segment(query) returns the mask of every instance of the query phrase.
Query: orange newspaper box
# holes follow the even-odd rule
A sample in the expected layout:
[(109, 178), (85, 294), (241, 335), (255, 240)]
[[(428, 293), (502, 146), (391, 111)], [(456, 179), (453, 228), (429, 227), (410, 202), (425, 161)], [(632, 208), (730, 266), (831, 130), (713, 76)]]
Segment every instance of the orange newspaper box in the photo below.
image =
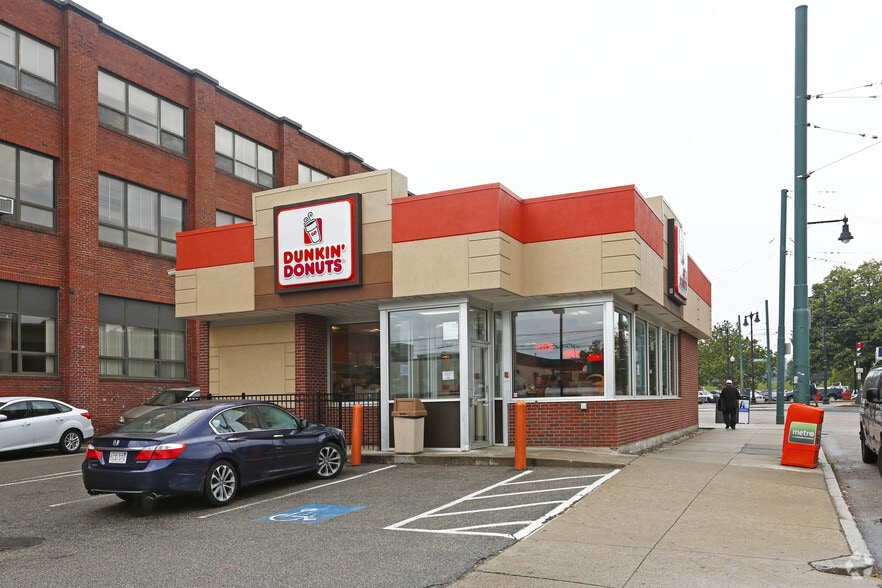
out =
[(781, 464), (785, 465), (812, 468), (817, 466), (820, 447), (820, 439), (824, 410), (806, 405), (793, 403), (788, 410), (785, 424), (782, 453)]

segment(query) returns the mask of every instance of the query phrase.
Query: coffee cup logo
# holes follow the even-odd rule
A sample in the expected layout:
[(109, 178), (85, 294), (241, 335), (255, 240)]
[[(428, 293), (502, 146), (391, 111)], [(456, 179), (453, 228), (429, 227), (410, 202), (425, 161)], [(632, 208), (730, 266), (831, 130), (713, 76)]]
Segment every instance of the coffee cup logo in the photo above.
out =
[(310, 243), (315, 244), (322, 242), (322, 235), (321, 220), (319, 219), (313, 218), (313, 213), (311, 211), (304, 219), (304, 229), (305, 233), (308, 238)]

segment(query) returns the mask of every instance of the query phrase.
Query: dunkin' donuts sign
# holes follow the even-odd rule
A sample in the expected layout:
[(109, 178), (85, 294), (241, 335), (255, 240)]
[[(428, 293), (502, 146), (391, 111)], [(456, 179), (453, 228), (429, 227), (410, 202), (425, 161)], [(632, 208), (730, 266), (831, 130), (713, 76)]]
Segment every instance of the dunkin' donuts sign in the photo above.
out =
[(279, 206), (274, 209), (275, 220), (276, 292), (282, 292), (307, 289), (361, 285), (361, 263), (360, 256), (361, 242), (360, 193), (345, 196), (293, 205)]

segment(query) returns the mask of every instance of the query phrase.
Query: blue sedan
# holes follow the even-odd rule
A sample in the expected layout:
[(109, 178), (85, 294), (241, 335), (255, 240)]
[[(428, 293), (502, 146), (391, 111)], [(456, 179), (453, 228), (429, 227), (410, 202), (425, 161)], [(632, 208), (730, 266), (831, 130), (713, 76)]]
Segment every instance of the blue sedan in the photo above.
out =
[(176, 495), (201, 495), (210, 506), (222, 506), (231, 502), (241, 487), (309, 471), (320, 478), (333, 478), (341, 472), (346, 458), (346, 439), (341, 429), (308, 423), (270, 402), (242, 401), (192, 401), (154, 409), (108, 435), (95, 438), (88, 448), (82, 466), (83, 482), (88, 494), (113, 494), (146, 510), (160, 497)]

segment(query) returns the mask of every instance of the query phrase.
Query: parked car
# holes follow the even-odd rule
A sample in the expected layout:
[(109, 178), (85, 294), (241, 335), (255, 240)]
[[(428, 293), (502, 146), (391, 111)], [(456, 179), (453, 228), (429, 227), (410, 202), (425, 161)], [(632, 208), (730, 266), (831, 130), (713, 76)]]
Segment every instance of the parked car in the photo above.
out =
[(144, 403), (128, 410), (120, 416), (117, 428), (126, 423), (131, 421), (156, 407), (165, 406), (176, 403), (201, 399), (201, 392), (199, 387), (179, 387), (164, 390), (152, 397)]
[(720, 390), (709, 390), (711, 391), (707, 391), (712, 397), (713, 398), (713, 402), (715, 402), (719, 399), (720, 395)]
[(880, 382), (882, 382), (882, 365), (877, 365), (870, 369), (866, 377), (861, 391), (860, 426), (859, 436), (861, 443), (861, 454), (863, 463), (877, 463), (882, 476), (882, 459), (878, 458), (882, 450), (882, 397), (880, 397)]
[[(794, 397), (794, 392), (791, 390), (784, 390), (784, 398), (785, 402), (788, 401), (792, 401)], [(777, 401), (777, 390), (771, 390), (771, 401)]]
[(98, 437), (89, 445), (82, 467), (83, 482), (88, 494), (113, 494), (144, 509), (151, 507), (157, 498), (175, 495), (201, 495), (210, 506), (222, 506), (232, 501), (241, 487), (295, 474), (311, 472), (320, 478), (334, 478), (343, 468), (346, 457), (346, 440), (341, 429), (310, 423), (269, 402), (239, 401), (193, 401), (155, 408), (108, 435)]
[(13, 396), (15, 397), (0, 397), (0, 451), (4, 452), (8, 451), (56, 447), (62, 454), (72, 454), (79, 451), (84, 440), (93, 438), (94, 430), (89, 411), (75, 407), (62, 401), (46, 398)]
[(715, 403), (715, 398), (710, 392), (702, 390), (698, 392), (698, 404), (709, 403)]
[(822, 392), (822, 400), (825, 396), (832, 400), (843, 400), (844, 396), (844, 391), (843, 387), (837, 386), (832, 386), (827, 388), (825, 392)]

